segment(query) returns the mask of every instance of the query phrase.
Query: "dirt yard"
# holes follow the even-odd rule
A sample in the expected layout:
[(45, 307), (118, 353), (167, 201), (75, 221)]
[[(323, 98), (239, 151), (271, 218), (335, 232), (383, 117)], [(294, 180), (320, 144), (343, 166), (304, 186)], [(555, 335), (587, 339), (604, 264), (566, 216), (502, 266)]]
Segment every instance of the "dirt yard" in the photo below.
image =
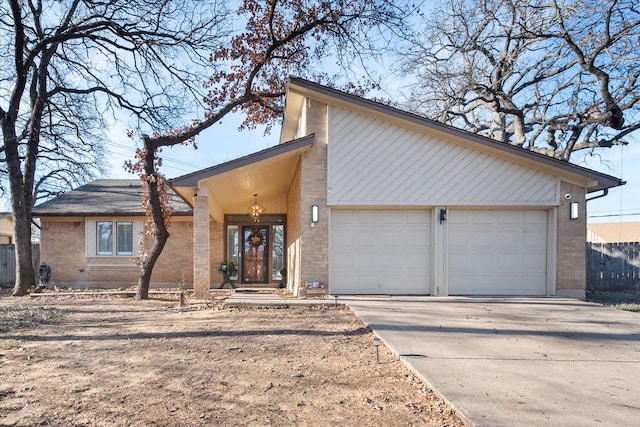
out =
[(77, 426), (212, 426), (219, 425), (250, 426), (266, 425), (281, 426), (464, 426), (456, 414), (381, 344), (379, 365), (376, 360), (372, 333), (345, 307), (290, 309), (231, 309), (209, 304), (189, 304), (179, 309), (177, 301), (159, 300), (136, 302), (128, 298), (20, 298), (0, 297), (0, 426), (54, 425)]

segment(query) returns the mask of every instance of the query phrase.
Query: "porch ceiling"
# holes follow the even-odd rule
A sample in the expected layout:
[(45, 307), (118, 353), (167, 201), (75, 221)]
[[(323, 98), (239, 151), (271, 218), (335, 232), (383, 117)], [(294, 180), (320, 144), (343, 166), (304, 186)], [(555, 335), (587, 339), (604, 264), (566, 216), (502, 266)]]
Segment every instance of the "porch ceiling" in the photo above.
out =
[(286, 192), (291, 181), (297, 163), (301, 153), (310, 148), (313, 141), (313, 135), (273, 147), (247, 156), (171, 180), (170, 184), (174, 191), (182, 197), (188, 204), (193, 205), (193, 197), (198, 191), (207, 190), (210, 204), (214, 203), (217, 211), (223, 213), (239, 213), (232, 211), (239, 206), (248, 206), (253, 200), (253, 194), (259, 194), (258, 200)]

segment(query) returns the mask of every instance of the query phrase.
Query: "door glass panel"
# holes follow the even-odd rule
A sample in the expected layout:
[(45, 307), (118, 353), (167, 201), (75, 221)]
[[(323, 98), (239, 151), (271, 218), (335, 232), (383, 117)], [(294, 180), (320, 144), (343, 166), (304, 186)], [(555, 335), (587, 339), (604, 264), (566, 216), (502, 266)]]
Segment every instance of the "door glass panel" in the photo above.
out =
[(268, 283), (269, 277), (267, 273), (268, 261), (268, 235), (269, 227), (265, 226), (257, 227), (253, 226), (242, 227), (243, 233), (243, 254), (242, 261), (243, 265), (242, 271), (243, 283)]
[(284, 225), (275, 225), (271, 227), (273, 231), (272, 256), (272, 280), (278, 281), (282, 280), (282, 276), (280, 272), (284, 267)]
[(229, 274), (229, 278), (233, 280), (238, 280), (239, 253), (239, 231), (237, 225), (229, 225), (227, 228), (227, 256), (225, 260), (228, 264), (231, 260), (235, 263), (236, 269), (233, 273)]

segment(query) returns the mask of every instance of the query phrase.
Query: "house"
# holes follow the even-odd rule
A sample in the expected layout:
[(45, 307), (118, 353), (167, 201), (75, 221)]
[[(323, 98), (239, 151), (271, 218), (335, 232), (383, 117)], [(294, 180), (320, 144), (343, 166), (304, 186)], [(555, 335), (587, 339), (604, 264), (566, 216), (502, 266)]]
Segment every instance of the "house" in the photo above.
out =
[[(140, 254), (140, 242), (148, 249), (153, 241), (145, 232), (145, 215), (142, 203), (143, 188), (139, 180), (104, 180), (94, 181), (33, 208), (33, 215), (40, 218), (40, 259), (51, 267), (51, 281), (61, 286), (100, 288), (127, 287), (137, 283), (140, 270), (135, 261)], [(153, 275), (155, 287), (176, 286), (182, 283), (193, 284), (192, 261), (193, 237), (191, 208), (172, 193), (169, 203), (174, 210), (170, 232), (174, 238), (169, 240), (161, 256)]]
[(14, 238), (13, 217), (12, 213), (8, 212), (0, 212), (0, 244), (10, 244), (14, 243), (15, 239)]
[(615, 222), (611, 223), (596, 223), (587, 225), (587, 242), (596, 243), (617, 243), (640, 242), (640, 222)]
[(233, 276), (243, 286), (274, 285), (282, 280), (282, 269), (289, 289), (298, 296), (310, 282), (323, 283), (331, 294), (454, 295), (558, 295), (584, 298), (585, 288), (586, 195), (624, 184), (619, 179), (434, 122), (420, 116), (301, 79), (290, 78), (279, 145), (256, 153), (170, 180), (171, 187), (192, 210), (192, 278), (196, 297), (208, 299), (211, 285), (222, 281), (218, 268), (221, 262), (234, 261), (238, 267)]

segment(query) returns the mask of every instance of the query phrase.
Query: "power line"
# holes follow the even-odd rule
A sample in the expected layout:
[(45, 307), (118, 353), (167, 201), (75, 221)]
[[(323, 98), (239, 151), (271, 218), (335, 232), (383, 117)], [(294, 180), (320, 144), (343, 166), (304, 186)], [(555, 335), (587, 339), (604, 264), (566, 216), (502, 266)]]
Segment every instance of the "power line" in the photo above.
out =
[(588, 215), (588, 218), (594, 218), (613, 217), (632, 216), (640, 215), (640, 212), (635, 212), (633, 213), (622, 213), (616, 214), (596, 215)]
[[(207, 166), (199, 165), (174, 158), (165, 156), (164, 155), (160, 157), (162, 157), (163, 161), (168, 161), (179, 164), (196, 169), (202, 169)], [(115, 142), (109, 142), (108, 145), (109, 147), (111, 145), (116, 147), (125, 149), (129, 151), (133, 148), (124, 144), (120, 144)], [(131, 158), (131, 156), (125, 154), (115, 153), (124, 157)], [(189, 170), (185, 172), (190, 172)]]

